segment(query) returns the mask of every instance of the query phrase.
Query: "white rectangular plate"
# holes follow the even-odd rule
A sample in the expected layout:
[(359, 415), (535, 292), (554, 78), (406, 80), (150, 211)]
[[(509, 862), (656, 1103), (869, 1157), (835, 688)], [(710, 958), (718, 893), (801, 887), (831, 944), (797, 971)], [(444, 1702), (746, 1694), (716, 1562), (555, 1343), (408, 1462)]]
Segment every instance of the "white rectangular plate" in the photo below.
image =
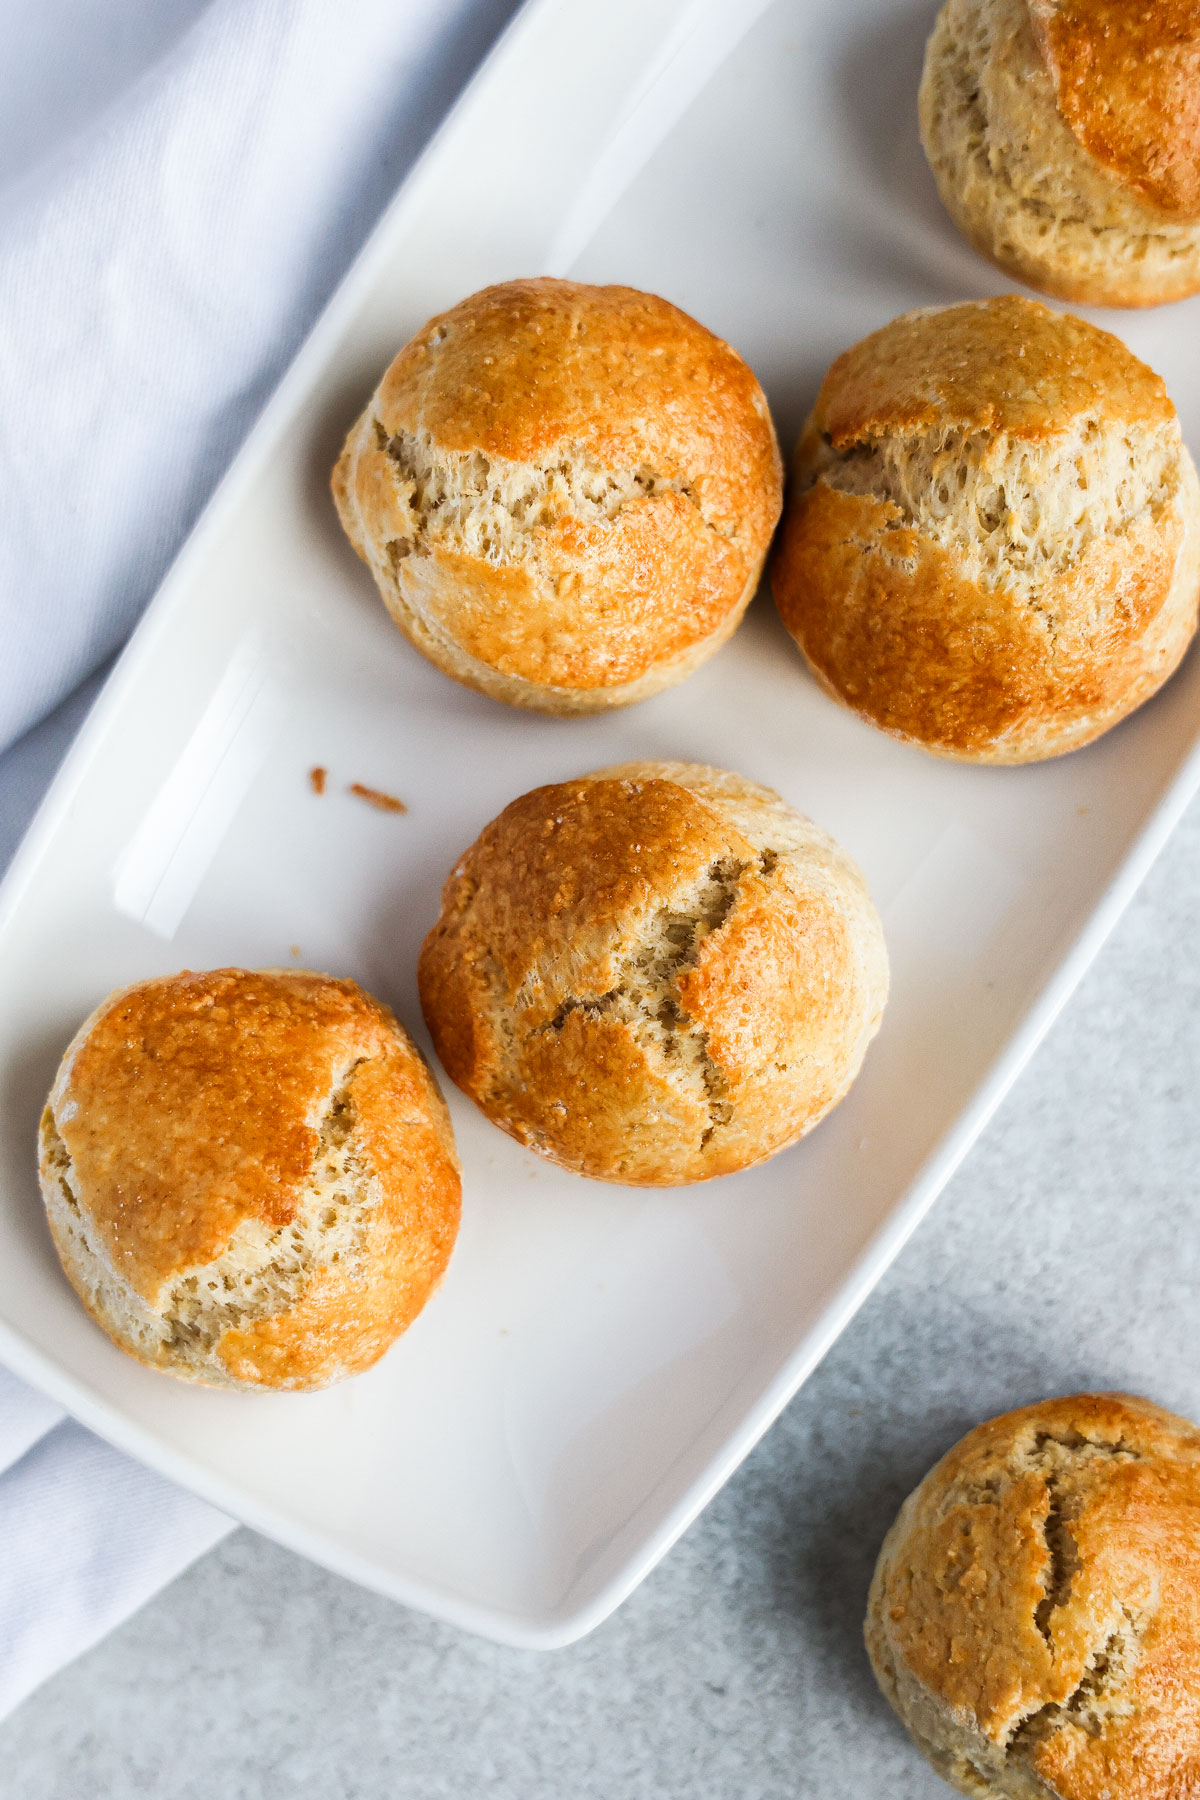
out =
[[(521, 15), (393, 207), (252, 437), (108, 685), (8, 877), (0, 925), (0, 1355), (106, 1437), (296, 1549), (406, 1602), (512, 1644), (555, 1646), (586, 1632), (626, 1595), (723, 1481), (824, 1352), (928, 1206), (1081, 972), (1196, 784), (1200, 664), (1194, 656), (1159, 699), (1093, 749), (1024, 771), (959, 768), (889, 742), (818, 694), (764, 600), (718, 658), (677, 691), (610, 718), (562, 722), (511, 711), (458, 688), (426, 665), (393, 628), (337, 528), (325, 485), (339, 439), (394, 350), (432, 312), (491, 280), (548, 269), (661, 291), (736, 344), (762, 376), (788, 443), (832, 354), (902, 309), (1003, 288), (942, 219), (916, 144), (913, 95), (931, 7), (867, 0), (534, 1)], [(91, 1326), (58, 1271), (35, 1193), (33, 1144), (39, 1105), (71, 1029), (112, 985), (183, 966), (300, 964), (353, 975), (393, 1004), (423, 1042), (413, 968), (446, 871), (488, 818), (527, 787), (635, 756), (713, 761), (769, 783), (835, 833), (863, 865), (885, 919), (895, 980), (884, 1028), (850, 1097), (810, 1139), (758, 1171), (697, 1189), (648, 1194), (590, 1184), (547, 1167), (450, 1094), (465, 1173), (464, 1228), (446, 1285), (411, 1331), (370, 1374), (318, 1396), (247, 1396), (191, 1389), (136, 1366)], [(1189, 428), (1200, 421), (1196, 304), (1112, 322), (1166, 376)], [(387, 817), (344, 793), (356, 780), (400, 794), (411, 812)], [(332, 772), (324, 799), (306, 781), (318, 762)]]

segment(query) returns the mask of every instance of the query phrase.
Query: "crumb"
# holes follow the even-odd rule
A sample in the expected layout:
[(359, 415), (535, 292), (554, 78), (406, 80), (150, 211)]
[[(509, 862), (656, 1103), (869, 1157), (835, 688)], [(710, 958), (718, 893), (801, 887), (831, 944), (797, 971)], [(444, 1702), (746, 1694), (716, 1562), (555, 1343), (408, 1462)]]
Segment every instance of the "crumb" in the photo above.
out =
[(295, 958), (299, 958), (302, 954), (300, 945), (292, 945), (290, 948), (290, 954)]
[(312, 790), (316, 795), (323, 795), (326, 789), (327, 775), (327, 768), (318, 765), (309, 770), (309, 779)]
[(383, 791), (356, 782), (349, 785), (348, 791), (379, 810), (392, 813), (406, 813), (408, 809), (405, 803), (399, 799)]

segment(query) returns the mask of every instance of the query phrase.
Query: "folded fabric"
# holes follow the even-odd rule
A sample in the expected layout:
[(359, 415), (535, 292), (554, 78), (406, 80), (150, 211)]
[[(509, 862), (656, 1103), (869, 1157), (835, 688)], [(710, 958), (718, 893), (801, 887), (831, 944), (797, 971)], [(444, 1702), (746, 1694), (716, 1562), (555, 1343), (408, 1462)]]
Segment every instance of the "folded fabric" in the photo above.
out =
[[(515, 8), (511, 0), (212, 0), (142, 76), (78, 138), (65, 141), (0, 197), (0, 605), (6, 654), (0, 673), (0, 750), (59, 701), (124, 639), (219, 474), (368, 227), (495, 30)], [(58, 0), (64, 41), (91, 27), (100, 36), (143, 27), (159, 41), (152, 0), (101, 0), (90, 10)], [(16, 16), (6, 26), (5, 62), (20, 67), (22, 35)], [(36, 31), (50, 42), (46, 0)]]
[(223, 1514), (123, 1456), (62, 1415), (61, 1411), (0, 1367), (0, 1683), (0, 1718), (48, 1676), (93, 1644), (231, 1530), (234, 1523)]
[[(225, 1515), (127, 1459), (66, 1418), (63, 1409), (0, 1367), (0, 1719), (54, 1671), (93, 1644), (234, 1527)], [(99, 686), (95, 677), (0, 759), (0, 868), (5, 866)]]
[[(0, 467), (0, 753), (0, 833), (0, 859), (5, 863), (91, 697), (78, 686), (110, 656), (130, 630), (211, 488), (373, 219), (494, 34), (516, 8), (515, 0), (190, 0), (47, 0), (9, 20), (0, 90)], [(104, 1445), (0, 1368), (0, 1717), (47, 1675), (100, 1637), (232, 1527), (229, 1519)]]

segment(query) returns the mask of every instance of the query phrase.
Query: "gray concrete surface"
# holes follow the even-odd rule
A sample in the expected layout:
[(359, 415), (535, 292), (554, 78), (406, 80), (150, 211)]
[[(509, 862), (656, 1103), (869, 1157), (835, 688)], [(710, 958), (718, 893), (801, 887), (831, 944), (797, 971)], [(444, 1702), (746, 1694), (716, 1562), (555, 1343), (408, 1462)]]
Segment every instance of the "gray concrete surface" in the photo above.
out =
[(1200, 1356), (1195, 1325), (1200, 1239), (1196, 1193), (1200, 1154), (1200, 809), (1193, 809), (1067, 1011), (954, 1182), (861, 1313), (764, 1442), (671, 1555), (617, 1615), (581, 1645), (547, 1656), (498, 1649), (396, 1608), (242, 1531), (112, 1637), (37, 1693), (0, 1731), (0, 1794), (12, 1800), (456, 1800), (604, 1800), (930, 1800), (949, 1791), (922, 1765), (876, 1692), (860, 1644), (860, 1621), (873, 1554), (900, 1499), (933, 1459), (976, 1419), (1049, 1393), (1121, 1385), (1200, 1418)]

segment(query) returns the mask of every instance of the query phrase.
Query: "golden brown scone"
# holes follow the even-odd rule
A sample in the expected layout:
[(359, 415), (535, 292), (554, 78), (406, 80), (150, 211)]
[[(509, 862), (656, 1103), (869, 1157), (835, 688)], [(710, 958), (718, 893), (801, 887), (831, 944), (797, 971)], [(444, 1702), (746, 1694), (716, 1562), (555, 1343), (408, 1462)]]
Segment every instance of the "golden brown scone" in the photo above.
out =
[(307, 972), (224, 969), (148, 980), (109, 996), (79, 1029), (62, 1062), (40, 1125), (40, 1175), (50, 1228), (65, 1271), (93, 1318), (130, 1355), (173, 1374), (208, 1384), (246, 1388), (315, 1389), (371, 1366), (418, 1314), (445, 1271), (458, 1229), (461, 1183), (449, 1117), (437, 1085), (416, 1048), (390, 1012), (353, 983)]
[(395, 359), (349, 437), (332, 479), (335, 501), (349, 540), (371, 570), (389, 612), (411, 641), (449, 676), (510, 704), (566, 715), (638, 701), (686, 677), (732, 633), (755, 589), (782, 500), (779, 452), (765, 398), (751, 370), (730, 347), (665, 300), (632, 289), (539, 279), (510, 282), (478, 293), (428, 323)]
[(1175, 669), (1194, 633), (1200, 589), (1200, 487), (1163, 382), (1111, 334), (1032, 300), (1010, 297), (904, 314), (835, 359), (797, 446), (787, 511), (773, 561), (772, 583), (782, 619), (828, 692), (884, 729), (945, 756), (981, 762), (1018, 763), (1053, 757), (1093, 740), (1152, 695)]
[(1076, 303), (1138, 307), (1179, 299), (1200, 289), (1200, 0), (947, 0), (928, 43), (919, 102), (922, 139), (945, 207), (973, 246), (1011, 274), (1046, 292)]
[(904, 1504), (882, 1548), (871, 1590), (864, 1635), (881, 1688), (924, 1754), (943, 1777), (965, 1794), (1035, 1800), (1181, 1800), (1200, 1794), (1200, 1430), (1144, 1399), (1118, 1394), (1086, 1394), (1033, 1405), (975, 1428), (941, 1460)]
[(419, 970), (423, 1010), (447, 1073), (500, 1128), (558, 1164), (601, 1180), (655, 1186), (699, 1181), (758, 1163), (803, 1136), (846, 1092), (879, 1025), (888, 986), (882, 930), (860, 873), (832, 839), (768, 788), (704, 765), (639, 761), (533, 791), (512, 803), (463, 855), (444, 888), (441, 918), (424, 943)]

